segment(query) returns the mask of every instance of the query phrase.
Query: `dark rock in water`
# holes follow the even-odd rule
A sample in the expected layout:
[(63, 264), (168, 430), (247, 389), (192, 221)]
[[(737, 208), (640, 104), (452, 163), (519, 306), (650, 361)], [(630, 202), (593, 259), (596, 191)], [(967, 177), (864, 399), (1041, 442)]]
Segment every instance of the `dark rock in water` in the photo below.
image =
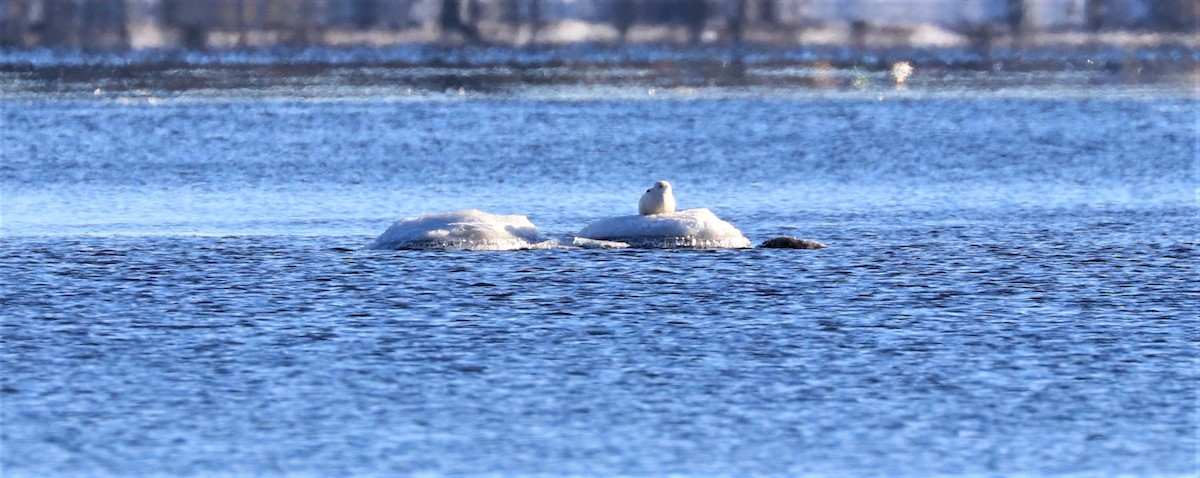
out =
[(818, 241), (805, 240), (789, 237), (776, 237), (768, 240), (759, 245), (760, 248), (774, 248), (797, 249), (821, 249), (827, 247)]

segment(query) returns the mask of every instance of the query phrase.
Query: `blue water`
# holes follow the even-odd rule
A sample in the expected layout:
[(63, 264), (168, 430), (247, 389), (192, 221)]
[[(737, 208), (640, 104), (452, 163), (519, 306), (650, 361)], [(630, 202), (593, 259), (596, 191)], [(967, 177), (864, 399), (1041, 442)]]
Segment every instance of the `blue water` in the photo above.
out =
[[(1192, 88), (1126, 86), (895, 88), (877, 83), (864, 89), (589, 86), (531, 86), (502, 92), (412, 91), (400, 85), (319, 90), (141, 91), (15, 94), (1, 100), (0, 297), (0, 465), (4, 476), (680, 475), (685, 476), (904, 475), (1192, 475), (1198, 472), (1197, 173), (1197, 108)], [(467, 208), (526, 215), (550, 237), (566, 237), (596, 218), (634, 213), (640, 193), (658, 179), (670, 179), (681, 208), (708, 207), (757, 242), (783, 234), (824, 242), (824, 250), (554, 250), (495, 252), (377, 251), (362, 248), (397, 218)]]

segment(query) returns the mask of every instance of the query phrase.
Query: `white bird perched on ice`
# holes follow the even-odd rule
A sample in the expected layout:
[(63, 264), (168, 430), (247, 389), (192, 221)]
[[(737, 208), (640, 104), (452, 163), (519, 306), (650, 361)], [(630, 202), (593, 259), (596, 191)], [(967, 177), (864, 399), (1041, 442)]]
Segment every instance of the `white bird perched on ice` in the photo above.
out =
[(639, 204), (639, 215), (652, 215), (657, 214), (670, 213), (675, 211), (676, 202), (673, 196), (670, 183), (664, 180), (660, 180), (644, 193), (640, 199)]

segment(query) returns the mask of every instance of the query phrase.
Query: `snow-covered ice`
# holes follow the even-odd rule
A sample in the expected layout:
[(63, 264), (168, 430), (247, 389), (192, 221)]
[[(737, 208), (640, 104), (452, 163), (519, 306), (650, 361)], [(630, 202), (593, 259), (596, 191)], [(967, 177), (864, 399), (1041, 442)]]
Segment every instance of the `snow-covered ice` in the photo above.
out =
[(708, 209), (700, 208), (669, 213), (649, 215), (635, 215), (606, 218), (592, 223), (578, 233), (578, 237), (597, 240), (622, 242), (634, 247), (658, 247), (662, 248), (683, 247), (706, 248), (751, 248), (751, 242), (733, 225), (719, 218)]
[(477, 210), (465, 210), (447, 213), (430, 214), (402, 219), (395, 222), (368, 247), (375, 249), (443, 249), (466, 250), (508, 250), (541, 248), (539, 230), (526, 216), (493, 214)]

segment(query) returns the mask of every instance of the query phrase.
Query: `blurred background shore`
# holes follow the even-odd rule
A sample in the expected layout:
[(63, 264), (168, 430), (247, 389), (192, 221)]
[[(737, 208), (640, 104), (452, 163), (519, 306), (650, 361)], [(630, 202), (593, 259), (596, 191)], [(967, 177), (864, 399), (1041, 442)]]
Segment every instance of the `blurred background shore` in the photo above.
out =
[[(384, 84), (399, 76), (433, 78), (431, 83), (413, 85), (435, 89), (482, 88), (508, 83), (648, 83), (666, 86), (773, 84), (860, 85), (859, 71), (877, 72), (902, 85), (915, 68), (924, 75), (940, 72), (1098, 72), (1085, 81), (1132, 83), (1167, 82), (1194, 88), (1200, 75), (1200, 1), (1190, 0), (0, 0), (0, 76), (11, 80), (1, 91), (57, 89), (76, 81), (86, 88), (94, 78), (110, 80), (103, 87), (131, 88), (134, 84), (189, 88), (216, 82), (195, 67), (233, 69), (244, 87), (247, 69), (271, 78), (299, 78), (329, 74), (329, 67), (379, 67), (390, 71), (359, 69), (334, 81)], [(486, 71), (459, 71), (447, 77), (411, 70), (416, 67), (455, 68), (501, 67)], [(164, 70), (191, 69), (188, 74), (163, 75)]]
[(858, 47), (960, 47), (983, 44), (1006, 47), (1078, 46), (1092, 44), (1111, 44), (1131, 47), (1170, 46), (1197, 47), (1200, 3), (1193, 0), (359, 0), (0, 0), (0, 46), (11, 48), (76, 48), (88, 50), (118, 50), (158, 48), (204, 49), (285, 46), (384, 46), (413, 44), (526, 46), (583, 43), (617, 44), (654, 42), (697, 45), (741, 42), (789, 46), (844, 45)]

